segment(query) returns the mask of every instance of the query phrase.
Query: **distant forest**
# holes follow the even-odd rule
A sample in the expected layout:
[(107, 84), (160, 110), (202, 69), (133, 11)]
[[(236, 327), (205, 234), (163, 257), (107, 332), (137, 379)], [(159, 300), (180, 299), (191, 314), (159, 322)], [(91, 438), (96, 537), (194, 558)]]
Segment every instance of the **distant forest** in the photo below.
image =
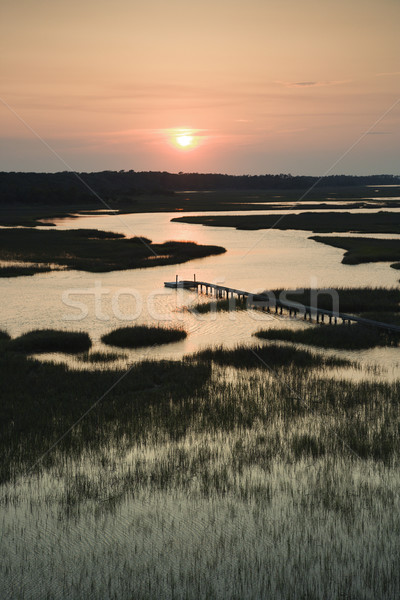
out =
[[(6, 205), (11, 203), (64, 205), (69, 204), (85, 204), (97, 202), (96, 196), (90, 189), (106, 200), (123, 202), (128, 201), (141, 194), (172, 194), (176, 191), (203, 191), (208, 190), (223, 191), (264, 190), (306, 190), (318, 181), (319, 177), (301, 176), (293, 176), (289, 174), (269, 175), (239, 175), (186, 173), (150, 172), (137, 172), (132, 171), (105, 171), (93, 173), (74, 173), (70, 172), (48, 173), (32, 173), (4, 172), (0, 173), (0, 204)], [(329, 188), (375, 185), (400, 184), (400, 177), (391, 175), (352, 176), (342, 175), (330, 175), (319, 180), (318, 187)]]

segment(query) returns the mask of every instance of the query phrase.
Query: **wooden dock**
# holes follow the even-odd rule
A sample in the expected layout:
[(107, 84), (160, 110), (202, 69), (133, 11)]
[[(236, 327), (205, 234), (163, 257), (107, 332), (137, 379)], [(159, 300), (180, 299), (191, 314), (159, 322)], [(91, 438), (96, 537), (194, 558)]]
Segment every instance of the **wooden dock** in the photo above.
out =
[(192, 290), (212, 296), (216, 299), (237, 299), (242, 301), (246, 300), (247, 304), (249, 308), (255, 308), (281, 315), (285, 311), (291, 316), (303, 316), (304, 320), (312, 321), (314, 317), (316, 323), (325, 323), (325, 317), (330, 324), (336, 324), (340, 322), (344, 324), (358, 323), (368, 326), (388, 331), (394, 333), (400, 333), (400, 326), (381, 322), (340, 312), (327, 310), (288, 301), (283, 302), (276, 299), (272, 299), (266, 294), (254, 293), (229, 287), (202, 281), (197, 281), (195, 275), (193, 280), (179, 280), (177, 275), (176, 280), (172, 282), (165, 282), (164, 285), (170, 288)]

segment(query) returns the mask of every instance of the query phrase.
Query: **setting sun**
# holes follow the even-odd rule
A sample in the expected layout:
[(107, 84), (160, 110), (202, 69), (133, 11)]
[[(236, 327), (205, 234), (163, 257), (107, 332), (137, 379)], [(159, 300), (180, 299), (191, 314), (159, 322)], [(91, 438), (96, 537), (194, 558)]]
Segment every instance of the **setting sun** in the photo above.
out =
[(198, 134), (199, 130), (198, 129), (182, 128), (173, 128), (168, 130), (164, 130), (167, 134), (167, 138), (170, 145), (181, 151), (188, 151), (193, 150), (199, 146), (201, 138)]
[(183, 147), (187, 147), (193, 145), (193, 137), (189, 135), (181, 135), (176, 137), (176, 140), (179, 145)]

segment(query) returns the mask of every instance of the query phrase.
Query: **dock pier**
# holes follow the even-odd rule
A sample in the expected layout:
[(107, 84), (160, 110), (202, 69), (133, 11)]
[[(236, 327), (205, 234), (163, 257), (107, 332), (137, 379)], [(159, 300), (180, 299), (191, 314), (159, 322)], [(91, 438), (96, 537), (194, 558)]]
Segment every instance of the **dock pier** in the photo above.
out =
[(336, 324), (341, 321), (344, 324), (358, 323), (395, 333), (400, 333), (400, 326), (385, 323), (336, 311), (316, 308), (311, 306), (305, 306), (294, 302), (272, 299), (266, 294), (254, 293), (213, 283), (196, 280), (195, 274), (193, 280), (179, 280), (177, 275), (175, 282), (165, 282), (164, 285), (169, 288), (190, 290), (211, 296), (217, 299), (237, 299), (243, 301), (247, 300), (248, 308), (258, 308), (264, 311), (269, 312), (274, 311), (275, 314), (282, 315), (284, 310), (291, 316), (297, 317), (300, 313), (305, 320), (309, 320), (311, 322), (314, 316), (316, 323), (325, 323), (325, 316), (330, 324)]

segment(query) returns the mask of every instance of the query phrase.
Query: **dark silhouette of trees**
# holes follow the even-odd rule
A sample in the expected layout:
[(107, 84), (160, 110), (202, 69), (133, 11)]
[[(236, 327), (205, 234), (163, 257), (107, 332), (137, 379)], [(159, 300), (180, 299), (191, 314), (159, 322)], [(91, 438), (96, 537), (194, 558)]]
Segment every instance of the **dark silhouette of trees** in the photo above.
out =
[[(87, 187), (72, 172), (46, 173), (30, 173), (4, 172), (0, 173), (0, 204), (20, 203), (25, 204), (46, 204), (57, 205), (98, 203), (98, 198), (89, 190), (92, 189), (105, 200), (124, 202), (142, 194), (170, 194), (176, 191), (235, 190), (239, 191), (250, 190), (306, 190), (318, 181), (318, 177), (304, 176), (295, 176), (288, 174), (242, 175), (238, 176), (214, 173), (203, 174), (197, 173), (138, 172), (131, 171), (105, 171), (93, 173), (79, 173), (79, 178), (86, 183)], [(331, 175), (318, 182), (318, 188), (352, 187), (356, 186), (400, 184), (400, 176), (382, 175), (364, 176)]]

